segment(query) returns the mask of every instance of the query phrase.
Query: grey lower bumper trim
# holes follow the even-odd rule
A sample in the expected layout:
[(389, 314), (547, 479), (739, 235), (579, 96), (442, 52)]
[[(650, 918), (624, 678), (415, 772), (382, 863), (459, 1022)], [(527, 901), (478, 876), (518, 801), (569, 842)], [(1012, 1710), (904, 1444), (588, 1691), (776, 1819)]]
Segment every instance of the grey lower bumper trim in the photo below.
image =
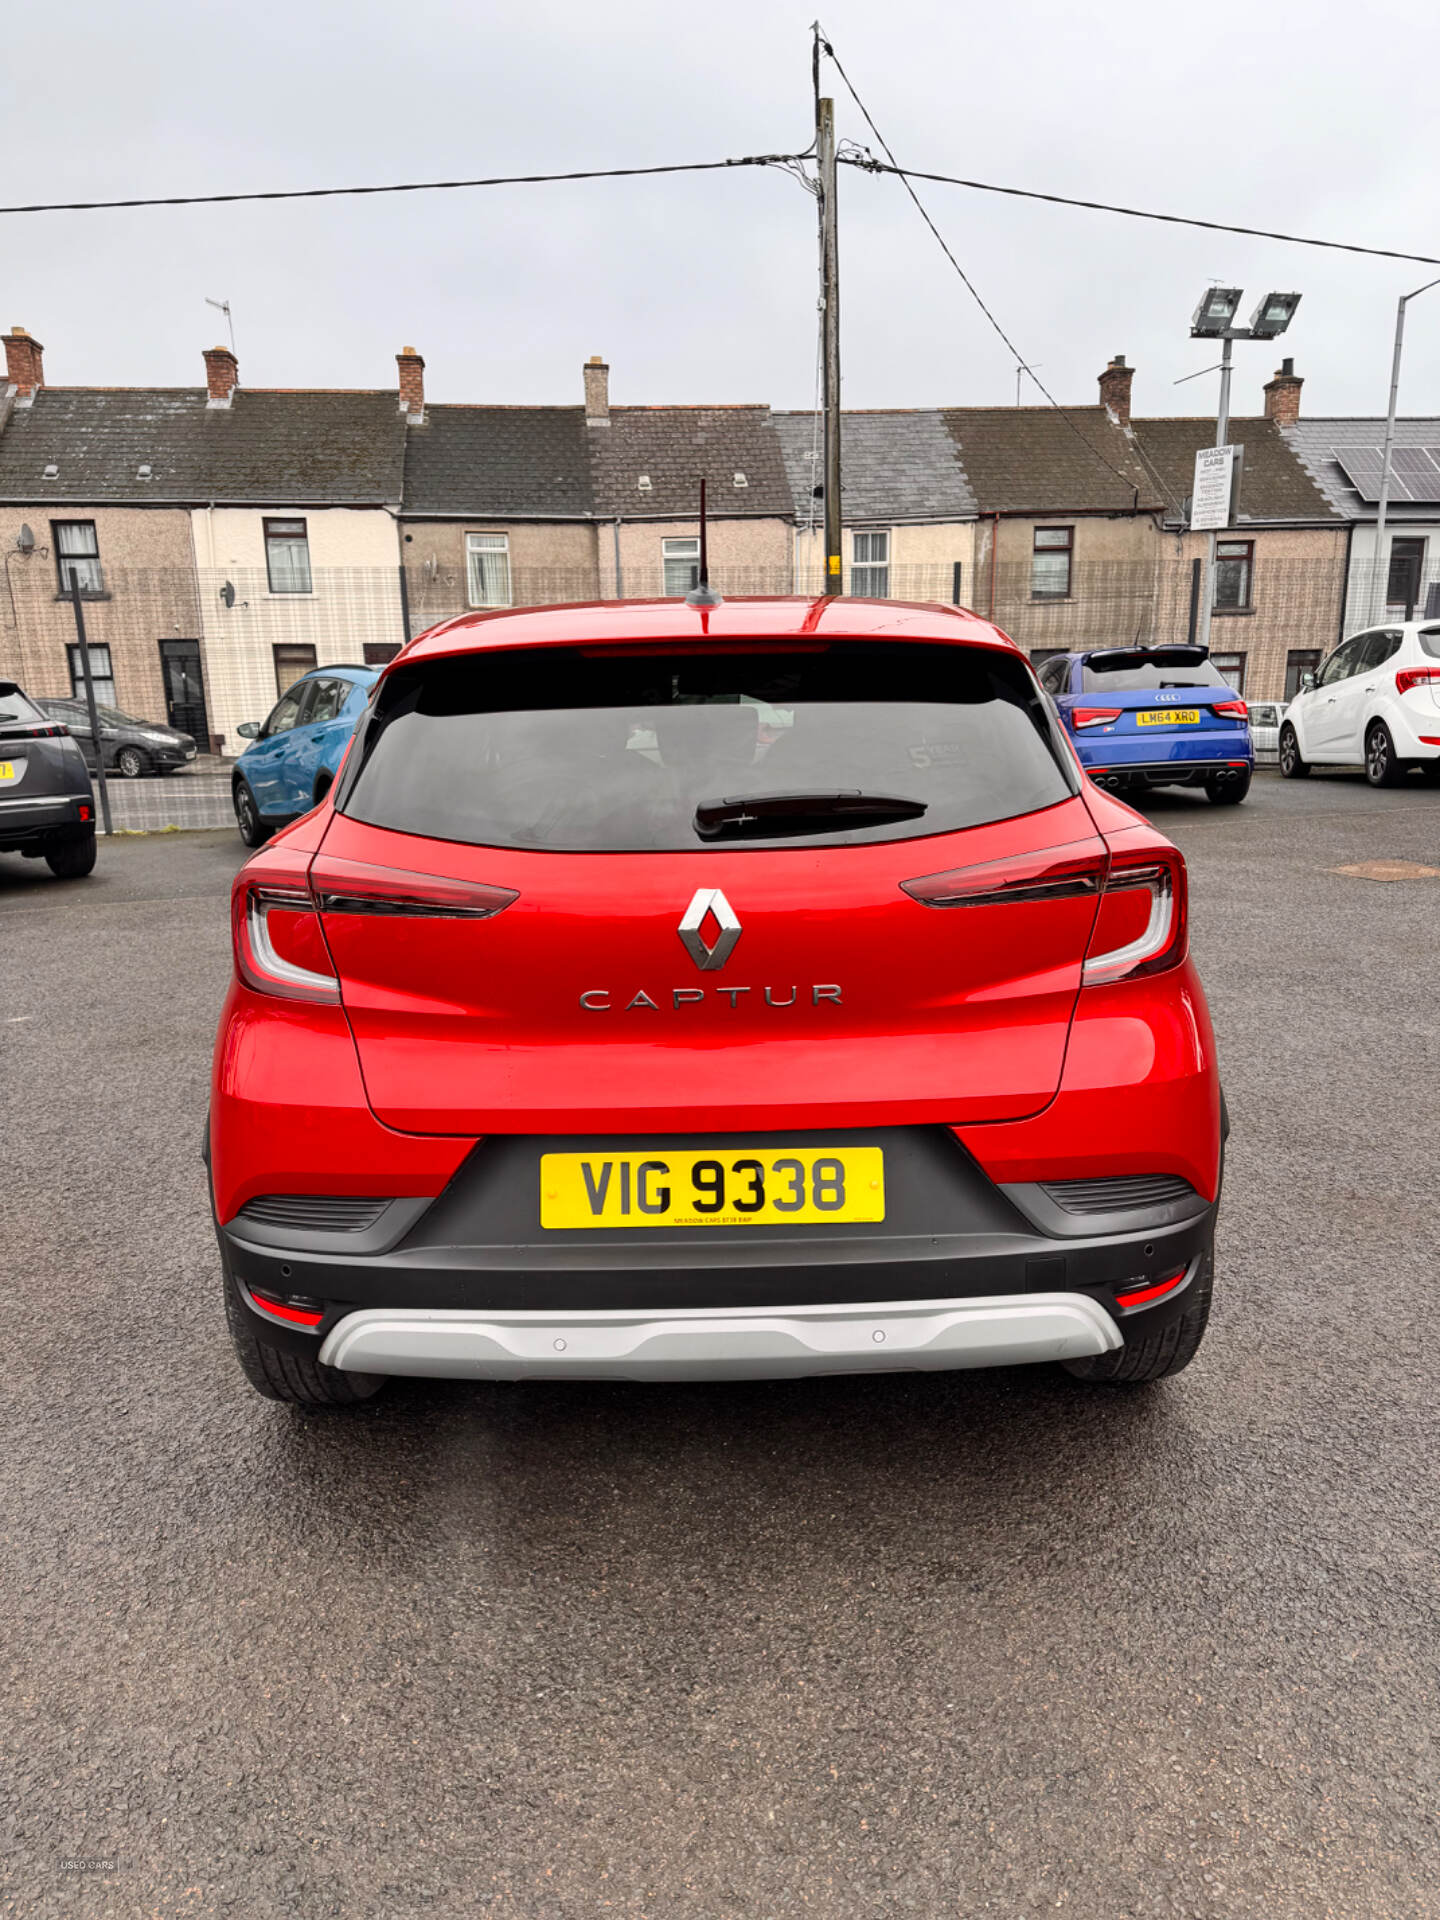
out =
[(353, 1371), (447, 1378), (591, 1378), (679, 1380), (788, 1378), (816, 1374), (906, 1370), (944, 1370), (1069, 1359), (1102, 1354), (1123, 1344), (1113, 1319), (1097, 1302), (1082, 1294), (1061, 1292), (855, 1306), (704, 1310), (657, 1315), (626, 1311), (559, 1312), (362, 1309), (345, 1316), (327, 1335), (318, 1357), (325, 1364)]

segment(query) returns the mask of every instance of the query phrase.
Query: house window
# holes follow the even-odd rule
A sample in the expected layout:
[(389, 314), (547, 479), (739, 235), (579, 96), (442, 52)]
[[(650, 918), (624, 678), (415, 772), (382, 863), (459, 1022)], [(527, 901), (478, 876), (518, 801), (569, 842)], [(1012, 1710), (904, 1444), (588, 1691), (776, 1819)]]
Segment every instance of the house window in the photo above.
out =
[(52, 522), (59, 586), (62, 593), (70, 593), (73, 581), (78, 583), (83, 593), (100, 593), (104, 591), (95, 524), (89, 521), (74, 522)]
[(316, 650), (313, 645), (293, 644), (277, 644), (272, 647), (274, 663), (277, 695), (283, 696), (296, 680), (317, 666)]
[(699, 537), (662, 539), (662, 551), (664, 578), (663, 594), (667, 597), (683, 597), (699, 584)]
[[(115, 707), (116, 693), (109, 645), (93, 645), (88, 646), (88, 665), (97, 705)], [(78, 643), (72, 643), (66, 648), (73, 696), (84, 701), (81, 648)]]
[(509, 607), (512, 603), (508, 534), (483, 532), (466, 534), (467, 571), (469, 604), (474, 607)]
[(1033, 539), (1031, 593), (1033, 599), (1061, 599), (1070, 597), (1074, 528), (1068, 527), (1035, 527)]
[(1245, 688), (1245, 679), (1247, 656), (1243, 653), (1218, 653), (1212, 652), (1210, 657), (1212, 664), (1232, 689), (1243, 695)]
[(263, 524), (269, 589), (271, 593), (311, 593), (312, 587), (306, 520), (266, 518)]
[(857, 596), (887, 598), (889, 593), (890, 532), (871, 532), (852, 533), (851, 593)]
[(1293, 700), (1301, 690), (1301, 681), (1304, 674), (1317, 672), (1322, 658), (1322, 651), (1318, 649), (1291, 650), (1287, 653), (1286, 662), (1285, 699), (1287, 703)]
[(1419, 588), (1424, 569), (1426, 541), (1423, 537), (1397, 537), (1390, 544), (1387, 584), (1387, 608), (1407, 611), (1416, 605), (1420, 597)]
[(1214, 596), (1213, 605), (1216, 610), (1250, 610), (1252, 603), (1253, 541), (1217, 541)]

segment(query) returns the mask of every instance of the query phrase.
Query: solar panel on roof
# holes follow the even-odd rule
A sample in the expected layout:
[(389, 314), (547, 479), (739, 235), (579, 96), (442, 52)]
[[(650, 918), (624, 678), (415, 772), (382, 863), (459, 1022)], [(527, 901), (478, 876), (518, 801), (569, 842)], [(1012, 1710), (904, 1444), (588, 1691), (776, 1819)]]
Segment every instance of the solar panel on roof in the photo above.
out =
[(1394, 473), (1402, 476), (1413, 500), (1417, 502), (1440, 504), (1440, 461), (1436, 457), (1439, 450), (1427, 447), (1392, 448), (1392, 468)]
[[(1378, 447), (1331, 448), (1333, 457), (1362, 500), (1368, 503), (1378, 502), (1382, 469), (1382, 449)], [(1390, 497), (1400, 502), (1414, 499), (1404, 477), (1395, 468), (1392, 456)]]

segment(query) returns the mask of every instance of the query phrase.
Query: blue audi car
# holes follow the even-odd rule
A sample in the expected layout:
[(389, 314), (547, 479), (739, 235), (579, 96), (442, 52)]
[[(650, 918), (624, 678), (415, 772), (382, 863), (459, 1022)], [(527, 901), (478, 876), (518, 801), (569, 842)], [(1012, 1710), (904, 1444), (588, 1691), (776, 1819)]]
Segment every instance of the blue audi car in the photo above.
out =
[(1219, 673), (1205, 648), (1196, 645), (1166, 644), (1095, 649), (1054, 656), (1039, 669), (1040, 683), (1053, 700), (1081, 762), (1097, 784), (1118, 791), (1177, 785), (1203, 787), (1212, 803), (1238, 805), (1248, 792), (1254, 764), (1247, 705)]
[(251, 742), (236, 761), (232, 776), (232, 798), (240, 835), (246, 846), (259, 847), (276, 829), (317, 805), (329, 788), (381, 670), (377, 667), (343, 664), (315, 668), (289, 687), (263, 723), (245, 722), (236, 731)]

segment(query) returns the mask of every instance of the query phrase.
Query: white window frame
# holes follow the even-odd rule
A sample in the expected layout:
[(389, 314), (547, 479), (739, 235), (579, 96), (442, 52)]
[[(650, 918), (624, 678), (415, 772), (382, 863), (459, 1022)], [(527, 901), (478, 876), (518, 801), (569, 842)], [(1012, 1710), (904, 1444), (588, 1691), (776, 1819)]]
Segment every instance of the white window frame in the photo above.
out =
[(851, 572), (850, 593), (861, 597), (889, 598), (891, 551), (891, 530), (866, 529), (851, 532)]
[(467, 603), (474, 608), (501, 608), (513, 605), (509, 534), (497, 531), (466, 532)]
[[(1032, 531), (1031, 600), (1064, 601), (1073, 598), (1073, 576), (1075, 533), (1074, 525), (1034, 525)], [(1059, 569), (1053, 563), (1063, 556), (1063, 588), (1057, 591), (1048, 583), (1059, 576)], [(1062, 536), (1042, 540), (1042, 536)]]
[[(698, 535), (662, 538), (663, 597), (684, 597), (699, 583), (700, 541)], [(672, 570), (684, 566), (687, 576), (683, 584), (678, 584), (672, 577)]]
[(262, 515), (262, 536), (267, 572), (267, 590), (270, 595), (309, 595), (313, 593), (313, 579), (308, 538), (308, 518), (294, 515)]
[(78, 579), (82, 595), (97, 595), (104, 592), (104, 579), (99, 554), (97, 527), (95, 521), (53, 521), (51, 525), (55, 541), (57, 572), (60, 594), (70, 594), (72, 579)]

